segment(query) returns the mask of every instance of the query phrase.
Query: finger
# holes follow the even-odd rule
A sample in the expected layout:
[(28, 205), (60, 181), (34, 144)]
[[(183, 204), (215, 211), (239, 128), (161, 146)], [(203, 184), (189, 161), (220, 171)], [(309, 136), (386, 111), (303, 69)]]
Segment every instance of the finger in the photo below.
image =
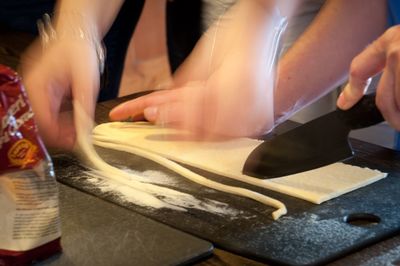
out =
[(144, 110), (144, 117), (149, 121), (156, 124), (164, 126), (169, 125), (176, 125), (180, 124), (184, 121), (183, 112), (184, 108), (182, 102), (172, 102), (164, 104), (158, 105), (154, 105), (149, 107)]
[(82, 53), (82, 57), (79, 57), (79, 54), (76, 55), (76, 58), (84, 58), (81, 62), (73, 62), (73, 65), (69, 66), (71, 70), (72, 88), (72, 95), (74, 103), (78, 102), (89, 117), (92, 118), (94, 117), (95, 106), (99, 89), (100, 79), (98, 60), (95, 51), (94, 52), (90, 45), (86, 47), (82, 45), (81, 49), (77, 53)]
[(396, 78), (393, 71), (389, 68), (385, 68), (385, 70), (379, 83), (376, 94), (376, 103), (379, 109), (384, 117), (388, 122), (391, 126), (399, 130), (400, 130), (400, 121), (399, 119), (400, 115), (400, 111), (396, 102), (395, 97), (395, 93), (393, 89), (396, 82)]
[(64, 143), (60, 143), (60, 135), (63, 129), (58, 122), (58, 112), (61, 104), (61, 100), (63, 92), (57, 91), (58, 84), (63, 83), (48, 80), (46, 77), (51, 77), (50, 72), (44, 67), (38, 67), (24, 73), (24, 85), (27, 91), (32, 109), (34, 113), (35, 120), (41, 137), (47, 146), (58, 147), (62, 147)]
[(141, 115), (146, 108), (153, 106), (160, 105), (164, 103), (176, 100), (179, 93), (177, 90), (167, 90), (163, 91), (158, 91), (138, 98), (133, 100), (128, 101), (119, 105), (110, 111), (109, 116), (112, 121), (126, 120), (130, 118), (134, 119)]
[(208, 127), (207, 126), (204, 120), (204, 113), (203, 106), (198, 104), (198, 97), (193, 97), (192, 99), (188, 99), (182, 94), (180, 95), (182, 96), (179, 100), (173, 101), (158, 105), (154, 105), (145, 109), (144, 112), (145, 118), (149, 121), (159, 125), (166, 126), (171, 126), (198, 134), (198, 133), (203, 131), (204, 127)]
[(371, 78), (368, 78), (362, 86), (360, 83), (360, 85), (356, 87), (349, 82), (345, 87), (339, 96), (337, 102), (337, 106), (341, 109), (346, 110), (351, 108), (355, 104), (362, 98), (371, 82)]
[(385, 51), (386, 47), (386, 43), (385, 36), (378, 39), (372, 44), (366, 48), (363, 52), (353, 59), (350, 69), (350, 74), (349, 83), (345, 87), (343, 91), (340, 95), (337, 102), (337, 106), (342, 109), (347, 109), (351, 108), (354, 104), (360, 100), (364, 94), (370, 83), (370, 78), (381, 71), (384, 67), (386, 63), (386, 55)]
[(50, 143), (48, 144), (52, 146), (68, 150), (72, 150), (74, 146), (76, 135), (74, 122), (72, 114), (72, 110), (67, 112), (63, 112), (59, 114), (58, 120), (56, 126), (59, 129), (57, 133), (57, 138), (52, 140), (55, 143)]
[[(47, 121), (49, 124), (45, 126), (45, 128), (49, 135), (47, 135), (47, 142), (49, 146), (70, 150), (72, 150), (75, 140), (75, 128), (73, 118), (73, 111), (71, 107), (71, 101), (64, 101), (66, 93), (64, 88), (69, 87), (68, 83), (64, 83), (64, 87), (61, 83), (50, 88), (49, 95), (54, 94), (46, 101), (42, 101), (42, 104), (45, 103), (51, 102), (50, 107), (50, 111), (46, 110), (42, 110), (41, 113), (45, 112), (49, 112), (54, 115)], [(60, 110), (64, 108), (67, 110)]]
[[(396, 44), (397, 48), (393, 49), (391, 54), (389, 58), (388, 59), (387, 68), (392, 71), (392, 75), (394, 76), (394, 86), (390, 88), (387, 88), (393, 90), (394, 96), (393, 98), (396, 106), (396, 109), (399, 110), (400, 108), (400, 46)], [(400, 117), (397, 117), (397, 119), (400, 119)]]
[(74, 56), (67, 68), (71, 76), (71, 86), (73, 102), (73, 116), (76, 133), (76, 145), (80, 148), (84, 149), (90, 140), (91, 133), (94, 125), (94, 116), (97, 97), (100, 83), (99, 64), (96, 53), (90, 44), (84, 43), (80, 43), (73, 55)]

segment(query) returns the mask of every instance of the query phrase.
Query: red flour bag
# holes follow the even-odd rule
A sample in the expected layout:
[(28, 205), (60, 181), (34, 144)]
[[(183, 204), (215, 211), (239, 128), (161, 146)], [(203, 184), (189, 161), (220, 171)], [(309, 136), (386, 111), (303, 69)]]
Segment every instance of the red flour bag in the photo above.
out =
[(0, 119), (1, 124), (0, 145), (0, 266), (7, 265), (24, 265), (44, 259), (61, 250), (60, 241), (60, 226), (58, 202), (58, 190), (54, 175), (51, 160), (39, 136), (28, 100), (20, 79), (15, 72), (4, 66), (0, 65)]

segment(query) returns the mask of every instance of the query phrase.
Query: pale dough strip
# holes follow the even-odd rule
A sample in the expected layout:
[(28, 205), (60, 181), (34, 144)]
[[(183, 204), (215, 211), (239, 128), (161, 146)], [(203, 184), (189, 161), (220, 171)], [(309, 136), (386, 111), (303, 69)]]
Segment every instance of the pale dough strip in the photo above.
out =
[(286, 206), (281, 202), (275, 199), (247, 189), (226, 185), (213, 181), (193, 172), (186, 168), (166, 158), (151, 152), (146, 151), (142, 149), (127, 145), (114, 139), (111, 139), (104, 136), (95, 136), (93, 143), (102, 147), (123, 151), (126, 151), (139, 156), (153, 161), (201, 185), (217, 190), (249, 198), (269, 206), (277, 208), (272, 214), (273, 219), (276, 220), (281, 216), (287, 213)]
[(273, 179), (259, 179), (242, 174), (242, 168), (249, 154), (263, 142), (252, 139), (241, 138), (214, 142), (193, 141), (186, 139), (187, 133), (175, 129), (160, 127), (146, 123), (132, 123), (115, 122), (98, 125), (93, 132), (94, 139), (103, 136), (122, 143), (126, 146), (131, 146), (154, 153), (180, 163), (184, 163), (210, 172), (281, 193), (300, 198), (318, 204), (348, 192), (375, 182), (388, 175), (379, 171), (341, 163), (333, 164), (309, 171)]
[[(102, 136), (97, 136), (92, 144), (92, 138), (89, 131), (92, 127), (93, 122), (84, 110), (78, 101), (74, 101), (75, 126), (77, 133), (77, 148), (95, 168), (99, 170), (102, 176), (124, 184), (134, 188), (145, 196), (145, 192), (155, 187), (169, 191), (170, 189), (149, 184), (145, 184), (137, 181), (128, 180), (132, 175), (108, 164), (98, 155), (93, 146), (93, 143), (99, 143), (99, 139), (103, 140), (102, 145), (106, 147), (124, 151), (128, 150), (137, 155), (156, 162), (173, 171), (199, 184), (221, 191), (249, 198), (278, 209), (271, 214), (274, 220), (287, 213), (286, 207), (282, 202), (253, 191), (241, 188), (226, 185), (207, 179), (168, 159), (154, 153), (145, 151), (140, 149), (129, 146), (120, 141)], [(158, 200), (155, 196), (152, 200)], [(110, 141), (112, 143), (103, 143)], [(112, 175), (117, 175), (116, 177)]]

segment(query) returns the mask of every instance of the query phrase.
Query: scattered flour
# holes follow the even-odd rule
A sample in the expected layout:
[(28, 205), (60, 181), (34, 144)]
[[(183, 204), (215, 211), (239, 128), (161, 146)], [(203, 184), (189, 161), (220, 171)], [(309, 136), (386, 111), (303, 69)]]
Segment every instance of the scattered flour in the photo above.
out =
[(95, 187), (99, 189), (104, 193), (111, 193), (122, 201), (132, 203), (141, 206), (155, 209), (166, 208), (173, 209), (179, 211), (186, 211), (191, 208), (220, 215), (236, 217), (241, 211), (231, 208), (228, 204), (214, 200), (200, 200), (189, 194), (178, 191), (173, 189), (155, 185), (154, 184), (171, 186), (172, 185), (177, 185), (177, 181), (173, 178), (164, 173), (159, 171), (149, 170), (142, 172), (132, 170), (122, 169), (133, 175), (131, 178), (133, 182), (152, 183), (152, 191), (148, 191), (144, 192), (136, 189), (134, 187), (125, 185), (112, 180), (107, 180), (103, 178), (94, 170), (86, 172), (87, 176), (86, 181)]
[(154, 170), (147, 170), (142, 172), (130, 169), (130, 168), (125, 167), (121, 167), (121, 171), (122, 170), (126, 172), (137, 176), (136, 180), (140, 181), (140, 182), (156, 184), (161, 185), (173, 186), (177, 186), (179, 182), (174, 178), (163, 172)]

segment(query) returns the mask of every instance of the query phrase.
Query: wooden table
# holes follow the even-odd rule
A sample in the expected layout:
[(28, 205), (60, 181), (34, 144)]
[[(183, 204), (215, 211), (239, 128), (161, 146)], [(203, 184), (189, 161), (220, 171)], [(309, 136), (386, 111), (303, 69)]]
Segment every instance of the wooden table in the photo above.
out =
[[(397, 235), (354, 253), (329, 264), (331, 265), (400, 265), (400, 234)], [(223, 250), (216, 248), (214, 251), (214, 256), (202, 262), (198, 263), (198, 265), (247, 265), (251, 266), (262, 265), (266, 265), (255, 261), (250, 260)], [(111, 109), (118, 104), (132, 98), (128, 96), (121, 98), (104, 102), (98, 104), (96, 110), (96, 115), (95, 119), (97, 123), (101, 123), (108, 122), (108, 114)], [(365, 153), (375, 153), (383, 157), (390, 152), (390, 150), (371, 144), (355, 140), (351, 142), (355, 148), (361, 150)], [(286, 125), (278, 129), (278, 131), (285, 131), (289, 128), (294, 128), (294, 123), (287, 123)], [(396, 158), (400, 160), (400, 153)]]

